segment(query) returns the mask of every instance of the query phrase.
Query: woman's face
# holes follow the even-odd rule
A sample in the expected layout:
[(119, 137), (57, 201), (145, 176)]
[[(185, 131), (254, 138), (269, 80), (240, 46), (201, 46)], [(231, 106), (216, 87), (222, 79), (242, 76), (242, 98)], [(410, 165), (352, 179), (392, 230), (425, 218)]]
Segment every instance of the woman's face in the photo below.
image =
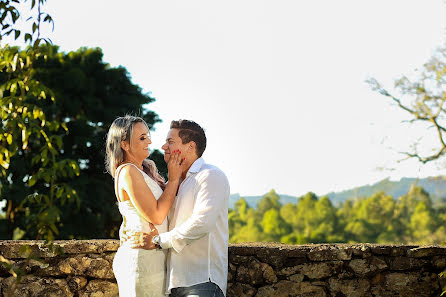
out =
[(136, 161), (141, 162), (149, 156), (149, 145), (151, 144), (150, 133), (146, 125), (140, 122), (134, 124), (132, 133), (131, 142), (129, 146), (127, 146), (128, 150), (125, 151), (128, 155), (128, 158), (133, 159)]

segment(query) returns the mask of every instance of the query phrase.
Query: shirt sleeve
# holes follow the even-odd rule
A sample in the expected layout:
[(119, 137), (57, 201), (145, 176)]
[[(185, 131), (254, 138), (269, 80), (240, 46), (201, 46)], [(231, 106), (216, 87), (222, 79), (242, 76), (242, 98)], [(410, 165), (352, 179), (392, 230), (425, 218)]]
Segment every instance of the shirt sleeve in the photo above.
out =
[(215, 226), (218, 217), (227, 206), (229, 194), (229, 183), (224, 173), (218, 170), (208, 170), (199, 174), (203, 173), (198, 182), (195, 204), (192, 215), (182, 224), (176, 227), (172, 230), (168, 232), (160, 234), (160, 246), (163, 248), (173, 248), (178, 254), (187, 245), (196, 240), (201, 238), (210, 232)]

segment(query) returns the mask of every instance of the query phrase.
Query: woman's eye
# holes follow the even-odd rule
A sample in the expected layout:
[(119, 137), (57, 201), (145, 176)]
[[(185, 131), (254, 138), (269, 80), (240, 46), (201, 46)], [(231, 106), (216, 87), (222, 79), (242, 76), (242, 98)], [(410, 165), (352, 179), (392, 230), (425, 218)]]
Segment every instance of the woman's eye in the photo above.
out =
[(141, 137), (140, 140), (145, 140), (146, 138), (145, 137)]

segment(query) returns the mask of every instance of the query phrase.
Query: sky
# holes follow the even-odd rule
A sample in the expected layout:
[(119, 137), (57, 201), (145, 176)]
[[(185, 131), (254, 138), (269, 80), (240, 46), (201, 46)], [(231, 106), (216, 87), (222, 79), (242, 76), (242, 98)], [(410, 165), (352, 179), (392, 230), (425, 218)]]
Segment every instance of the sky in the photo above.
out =
[(167, 134), (171, 120), (184, 119), (194, 120), (205, 128), (209, 143), (203, 157), (208, 162), (225, 171), (231, 186), (231, 192), (244, 196), (261, 195), (273, 189), (278, 193), (299, 196), (311, 191), (319, 195), (376, 182), (387, 177), (396, 180), (402, 177), (423, 177), (445, 174), (446, 165), (439, 162), (424, 166), (414, 160), (399, 162), (404, 157), (397, 152), (408, 150), (412, 142), (426, 131), (401, 123), (409, 117), (386, 98), (371, 90), (365, 79), (373, 77), (391, 90), (394, 80), (421, 67), (446, 39), (446, 3), (442, 0), (321, 0), (311, 1), (265, 0), (223, 1), (201, 0), (140, 1), (94, 0), (48, 0), (43, 9), (54, 18), (55, 30), (42, 32), (66, 53), (84, 46), (102, 48), (105, 62), (114, 67), (121, 65), (127, 69), (133, 81), (157, 100), (146, 107), (156, 112), (163, 121), (154, 127), (152, 149), (160, 149)]

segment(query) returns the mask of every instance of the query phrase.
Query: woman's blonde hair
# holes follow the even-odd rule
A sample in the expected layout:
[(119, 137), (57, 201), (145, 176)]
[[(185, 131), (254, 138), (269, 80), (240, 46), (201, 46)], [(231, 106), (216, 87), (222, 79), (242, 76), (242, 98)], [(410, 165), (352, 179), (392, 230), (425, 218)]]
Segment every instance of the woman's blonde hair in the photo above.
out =
[[(116, 118), (110, 127), (107, 134), (106, 147), (106, 153), (105, 164), (107, 172), (114, 177), (116, 169), (124, 162), (125, 153), (121, 146), (121, 141), (129, 141), (131, 144), (133, 128), (136, 123), (142, 123), (148, 127), (147, 123), (142, 118), (129, 115)], [(165, 180), (158, 172), (157, 168), (154, 161), (147, 159), (145, 159), (143, 163), (143, 171), (153, 179), (164, 189), (165, 185)]]

